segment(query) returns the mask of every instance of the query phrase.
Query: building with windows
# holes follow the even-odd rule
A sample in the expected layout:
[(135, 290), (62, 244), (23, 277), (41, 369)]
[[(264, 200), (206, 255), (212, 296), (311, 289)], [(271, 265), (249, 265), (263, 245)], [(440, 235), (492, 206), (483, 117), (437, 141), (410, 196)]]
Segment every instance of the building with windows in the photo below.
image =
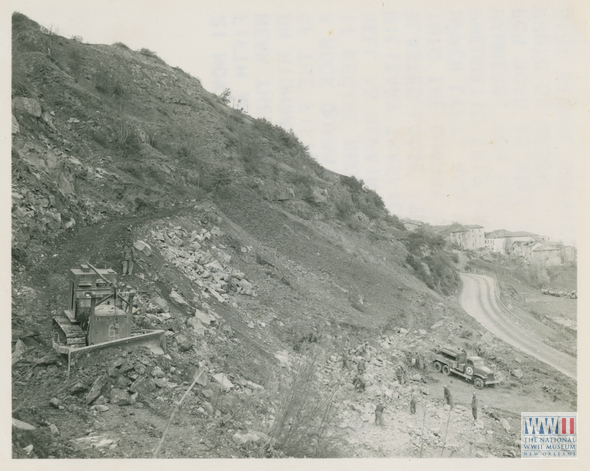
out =
[(467, 226), (462, 226), (458, 229), (454, 230), (450, 235), (450, 240), (452, 245), (463, 250), (475, 250), (485, 247), (485, 234), (483, 226), (475, 225), (465, 225)]

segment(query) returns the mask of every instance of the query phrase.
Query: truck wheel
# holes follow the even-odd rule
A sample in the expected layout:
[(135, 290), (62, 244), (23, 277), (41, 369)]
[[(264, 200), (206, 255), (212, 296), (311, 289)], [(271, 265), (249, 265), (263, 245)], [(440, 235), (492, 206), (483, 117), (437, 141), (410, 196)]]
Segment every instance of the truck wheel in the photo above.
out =
[(436, 372), (440, 373), (442, 369), (442, 367), (441, 363), (437, 361), (438, 362), (434, 362), (434, 368)]
[(442, 369), (443, 374), (448, 375), (446, 376), (450, 375), (450, 369), (448, 365), (444, 365), (443, 364)]
[(474, 385), (476, 389), (482, 389), (484, 386), (484, 381), (480, 378), (475, 378), (474, 381)]
[(466, 370), (466, 374), (470, 376), (474, 375), (473, 374), (473, 368), (471, 367), (467, 367)]

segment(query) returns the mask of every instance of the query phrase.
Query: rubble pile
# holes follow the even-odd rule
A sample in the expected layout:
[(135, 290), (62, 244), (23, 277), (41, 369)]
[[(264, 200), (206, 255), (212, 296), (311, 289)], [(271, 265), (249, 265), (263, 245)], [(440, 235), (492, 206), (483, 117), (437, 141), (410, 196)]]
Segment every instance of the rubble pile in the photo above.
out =
[(231, 256), (225, 251), (226, 247), (222, 244), (214, 245), (214, 238), (222, 236), (222, 231), (215, 225), (209, 230), (203, 228), (199, 231), (194, 230), (190, 233), (179, 226), (169, 226), (151, 231), (152, 238), (166, 260), (177, 268), (193, 282), (220, 302), (225, 303), (231, 302), (229, 293), (233, 292), (239, 294), (256, 297), (253, 285), (245, 277), (244, 273), (230, 266)]
[(241, 397), (248, 396), (264, 391), (263, 387), (236, 375), (227, 374), (217, 370), (209, 361), (210, 351), (204, 346), (188, 355), (172, 351), (162, 355), (153, 354), (148, 348), (138, 348), (131, 350), (120, 349), (97, 353), (90, 358), (80, 360), (73, 380), (59, 402), (67, 408), (87, 407), (100, 413), (108, 411), (111, 406), (157, 407), (165, 402), (172, 407), (196, 378), (196, 384), (192, 390), (194, 399), (186, 404), (191, 413), (201, 417), (216, 416), (227, 413), (238, 407)]

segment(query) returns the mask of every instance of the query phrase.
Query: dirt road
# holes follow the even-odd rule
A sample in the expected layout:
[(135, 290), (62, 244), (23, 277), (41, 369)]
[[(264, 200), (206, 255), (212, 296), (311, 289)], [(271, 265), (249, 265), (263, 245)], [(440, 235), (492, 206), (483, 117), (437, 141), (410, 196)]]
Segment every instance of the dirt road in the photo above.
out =
[(575, 379), (577, 359), (550, 347), (539, 337), (532, 332), (524, 329), (513, 321), (510, 314), (499, 302), (496, 296), (496, 286), (493, 278), (484, 275), (462, 274), (463, 287), (459, 301), (464, 310), (476, 319), (491, 332), (522, 351), (555, 368), (566, 375)]

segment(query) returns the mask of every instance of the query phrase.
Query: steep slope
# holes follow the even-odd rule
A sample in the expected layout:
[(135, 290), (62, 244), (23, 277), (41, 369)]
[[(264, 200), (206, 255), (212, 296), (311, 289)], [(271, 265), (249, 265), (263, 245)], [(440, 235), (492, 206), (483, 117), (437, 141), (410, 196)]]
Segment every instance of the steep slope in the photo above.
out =
[[(366, 456), (341, 435), (360, 431), (349, 419), (357, 412), (366, 418), (367, 400), (407, 401), (411, 389), (393, 379), (396, 364), (417, 368), (414, 360), (444, 341), (485, 353), (508, 375), (514, 367), (512, 349), (500, 341), (482, 342), (483, 329), (460, 309), (454, 296), (458, 280), (439, 240), (410, 237), (376, 194), (355, 177), (342, 177), (318, 165), (295, 135), (262, 119), (253, 119), (202, 88), (198, 80), (176, 68), (170, 68), (150, 50), (132, 51), (123, 45), (89, 45), (57, 36), (20, 14), (13, 15), (13, 220), (13, 416), (38, 427), (32, 431), (17, 428), (12, 438), (15, 457), (149, 457), (159, 442), (170, 414), (198, 372), (203, 373), (174, 423), (161, 456), (175, 457), (288, 456)], [(113, 350), (80, 361), (68, 379), (64, 359), (52, 354), (50, 319), (67, 305), (67, 271), (85, 262), (120, 270), (122, 246), (129, 239), (147, 244), (132, 275), (121, 278), (123, 284), (138, 291), (134, 321), (138, 326), (163, 328), (167, 333), (169, 352), (160, 358), (143, 351)], [(537, 385), (532, 374), (521, 381), (509, 380), (506, 387), (538, 398), (541, 403), (559, 396), (562, 411), (576, 402), (570, 380), (545, 373), (544, 366), (529, 358), (523, 360), (543, 372), (548, 393)], [(356, 363), (355, 347), (366, 340), (371, 347), (366, 396), (352, 391), (352, 371), (339, 367), (344, 356)], [(423, 391), (425, 405), (443, 406), (427, 396), (441, 379), (422, 368), (414, 384)], [(396, 456), (416, 456), (416, 450), (395, 450)], [(443, 443), (433, 439), (432, 454)], [(506, 452), (500, 442), (494, 453)], [(408, 430), (395, 431), (406, 438)]]

